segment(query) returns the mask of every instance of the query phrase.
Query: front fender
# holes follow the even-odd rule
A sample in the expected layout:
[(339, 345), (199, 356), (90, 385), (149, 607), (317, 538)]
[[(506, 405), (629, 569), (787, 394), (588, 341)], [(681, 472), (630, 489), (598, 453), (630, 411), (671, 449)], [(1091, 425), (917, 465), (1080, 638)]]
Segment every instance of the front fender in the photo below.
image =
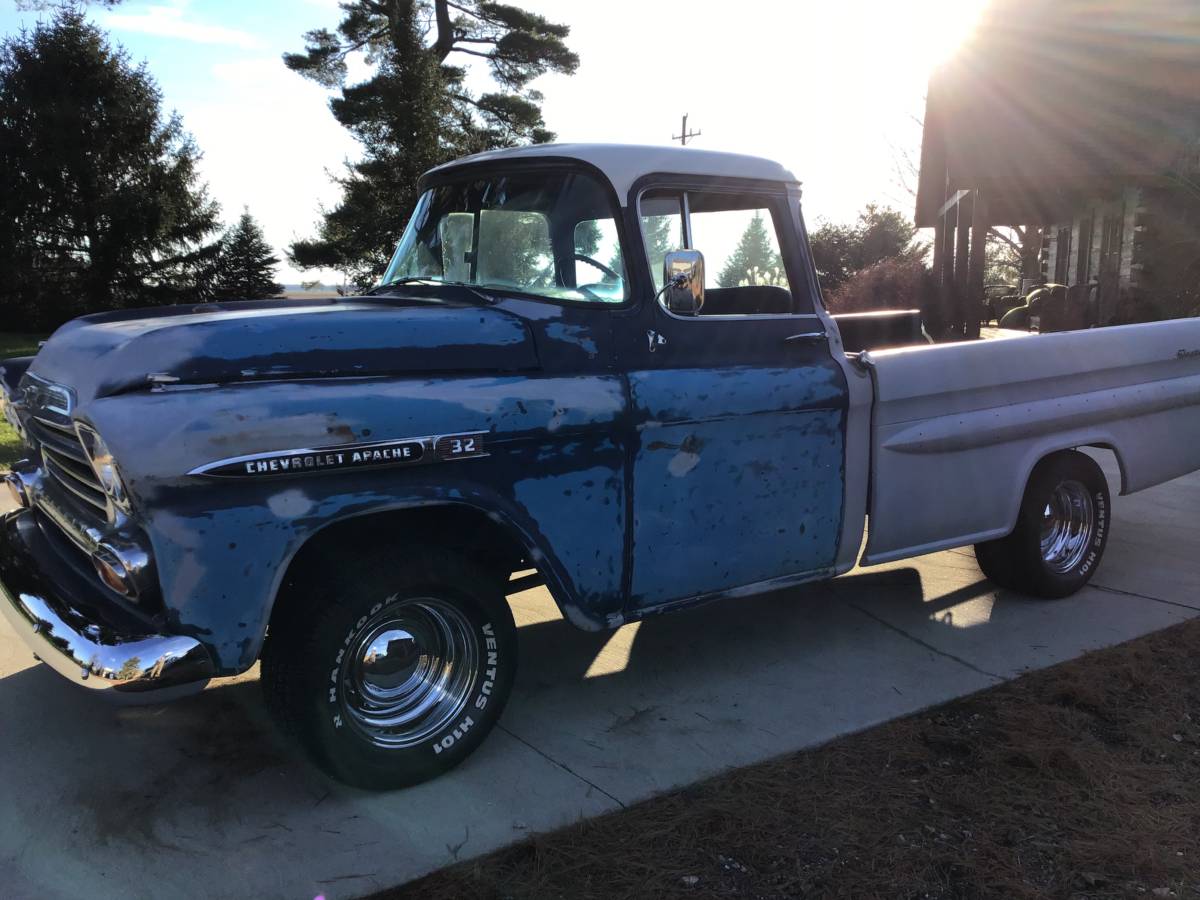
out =
[[(611, 616), (620, 610), (619, 584), (599, 595), (581, 592), (577, 575), (533, 516), (533, 510), (487, 488), (465, 482), (457, 484), (412, 484), (400, 496), (364, 486), (335, 493), (318, 493), (296, 481), (289, 485), (279, 482), (275, 491), (260, 502), (210, 509), (182, 503), (158, 509), (146, 521), (145, 528), (154, 548), (172, 630), (197, 637), (210, 647), (223, 675), (244, 670), (255, 662), (285, 573), (300, 550), (325, 529), (355, 518), (454, 503), (481, 511), (515, 535), (535, 563), (564, 616), (578, 626), (594, 630), (612, 623)], [(399, 534), (397, 542), (419, 543), (420, 534)], [(348, 566), (344, 577), (353, 578), (353, 567)]]
[[(510, 528), (535, 560), (564, 616), (583, 628), (619, 625), (623, 598), (625, 519), (624, 449), (615, 424), (624, 407), (619, 381), (607, 376), (566, 379), (524, 377), (280, 384), (118, 396), (93, 402), (80, 412), (97, 426), (114, 451), (155, 554), (170, 629), (199, 638), (210, 648), (222, 675), (240, 671), (256, 660), (280, 581), (294, 555), (322, 529), (354, 517), (433, 504), (463, 503), (497, 518)], [(221, 458), (257, 452), (470, 431), (485, 431), (488, 456), (406, 468), (353, 469), (288, 477), (240, 480), (186, 474)], [(421, 535), (396, 535), (396, 540), (414, 544)]]

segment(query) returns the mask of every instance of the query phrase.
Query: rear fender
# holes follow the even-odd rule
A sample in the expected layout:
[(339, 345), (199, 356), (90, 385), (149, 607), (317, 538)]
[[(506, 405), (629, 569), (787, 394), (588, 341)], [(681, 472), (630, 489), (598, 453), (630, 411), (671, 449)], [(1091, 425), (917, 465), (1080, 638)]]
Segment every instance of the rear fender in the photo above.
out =
[(1200, 320), (1194, 319), (872, 354), (876, 399), (872, 439), (870, 528), (864, 563), (874, 564), (1001, 537), (1013, 529), (1029, 474), (1040, 459), (1062, 450), (1093, 445), (1114, 451), (1122, 472), (1122, 494), (1136, 492), (1200, 468), (1200, 348)]

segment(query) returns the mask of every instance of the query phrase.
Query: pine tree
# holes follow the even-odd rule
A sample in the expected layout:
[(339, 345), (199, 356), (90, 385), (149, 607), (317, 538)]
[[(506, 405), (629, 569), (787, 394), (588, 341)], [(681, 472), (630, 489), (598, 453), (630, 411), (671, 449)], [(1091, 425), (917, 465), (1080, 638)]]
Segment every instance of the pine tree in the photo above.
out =
[[(336, 180), (344, 192), (339, 203), (325, 212), (315, 239), (293, 242), (288, 255), (301, 268), (326, 267), (341, 271), (363, 286), (380, 277), (416, 200), (415, 189), (419, 176), (431, 167), (468, 153), (554, 138), (542, 122), (540, 94), (527, 87), (534, 78), (548, 71), (571, 73), (578, 67), (578, 57), (563, 43), (570, 29), (512, 5), (481, 0), (351, 0), (342, 4), (343, 18), (336, 33), (324, 29), (307, 32), (305, 52), (285, 55), (285, 65), (322, 85), (341, 89), (330, 105), (334, 115), (362, 145), (364, 155)], [(467, 57), (483, 58), (498, 90), (476, 95), (467, 86), (467, 69), (454, 63)], [(361, 51), (375, 67), (372, 75), (361, 83), (348, 84), (346, 58)]]
[(236, 225), (230, 228), (222, 239), (213, 277), (213, 295), (215, 300), (242, 300), (267, 298), (277, 296), (283, 291), (283, 286), (274, 281), (275, 268), (280, 261), (266, 241), (260, 226), (246, 208)]
[(782, 278), (782, 263), (767, 226), (760, 212), (756, 212), (744, 232), (737, 247), (727, 260), (718, 277), (718, 285), (724, 288), (747, 284), (774, 284)]
[(217, 207), (207, 196), (196, 169), (200, 155), (178, 117), (162, 114), (161, 92), (144, 65), (136, 66), (78, 11), (65, 7), (30, 31), (10, 37), (0, 45), (0, 228), (0, 303), (7, 329), (48, 329), (75, 315), (107, 309), (204, 299), (202, 275), (216, 251)]

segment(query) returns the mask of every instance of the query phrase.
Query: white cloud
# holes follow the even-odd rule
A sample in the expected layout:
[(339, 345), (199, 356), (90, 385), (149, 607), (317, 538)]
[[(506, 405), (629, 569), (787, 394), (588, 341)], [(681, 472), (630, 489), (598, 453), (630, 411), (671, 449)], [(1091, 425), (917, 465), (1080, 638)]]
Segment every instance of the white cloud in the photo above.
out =
[(201, 22), (189, 18), (186, 14), (186, 1), (167, 5), (155, 5), (146, 7), (144, 11), (128, 13), (106, 12), (100, 16), (101, 23), (108, 28), (184, 40), (196, 43), (220, 45), (249, 49), (257, 49), (263, 44), (257, 37), (245, 31)]

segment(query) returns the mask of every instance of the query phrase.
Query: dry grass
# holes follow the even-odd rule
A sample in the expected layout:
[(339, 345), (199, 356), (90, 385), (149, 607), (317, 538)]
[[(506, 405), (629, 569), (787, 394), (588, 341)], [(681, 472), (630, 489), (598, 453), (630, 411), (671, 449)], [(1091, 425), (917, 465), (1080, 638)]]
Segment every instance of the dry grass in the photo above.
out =
[(383, 898), (684, 897), (1078, 898), (1200, 896), (1200, 625), (1200, 619), (812, 750), (735, 771), (626, 810), (540, 836), (379, 895)]

